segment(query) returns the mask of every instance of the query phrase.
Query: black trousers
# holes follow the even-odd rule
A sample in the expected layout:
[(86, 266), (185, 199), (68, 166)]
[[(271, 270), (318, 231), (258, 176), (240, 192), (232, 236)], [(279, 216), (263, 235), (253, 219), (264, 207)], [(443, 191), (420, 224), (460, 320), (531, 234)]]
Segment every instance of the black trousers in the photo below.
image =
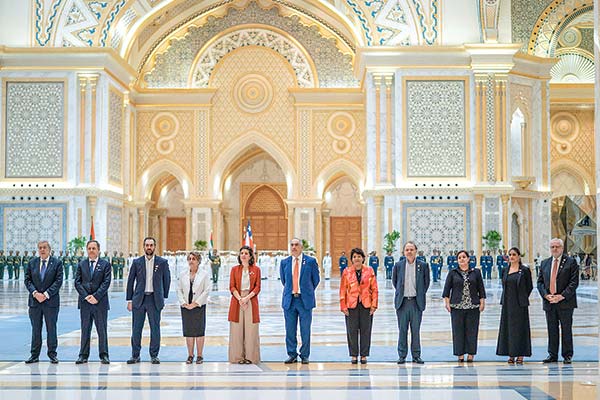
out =
[(81, 340), (79, 356), (86, 358), (88, 358), (90, 353), (90, 343), (92, 324), (95, 324), (98, 336), (99, 356), (108, 356), (107, 322), (108, 310), (104, 307), (98, 307), (98, 305), (93, 305), (84, 301), (81, 305), (80, 311), (81, 325)]
[(370, 309), (365, 307), (359, 303), (355, 309), (348, 309), (349, 315), (345, 317), (349, 353), (351, 357), (356, 357), (360, 354), (361, 357), (365, 357), (369, 356), (370, 351), (372, 324), (373, 317), (370, 313)]
[(133, 321), (131, 342), (132, 348), (132, 357), (138, 358), (140, 356), (142, 336), (146, 315), (148, 316), (150, 331), (150, 341), (149, 352), (151, 357), (157, 357), (159, 353), (161, 335), (160, 330), (161, 310), (157, 309), (155, 304), (153, 295), (145, 295), (141, 307), (132, 309), (132, 315)]
[(477, 353), (477, 346), (480, 312), (478, 308), (465, 310), (452, 308), (451, 311), (451, 317), (453, 344), (453, 354), (456, 356), (461, 356), (465, 354), (474, 355)]
[[(562, 349), (562, 354), (563, 358), (573, 356), (573, 342), (572, 333), (573, 309), (560, 309), (557, 304), (550, 304), (551, 309), (545, 312), (548, 332), (548, 353), (551, 357), (556, 358), (558, 357), (559, 342), (559, 335), (561, 339)], [(559, 323), (560, 327), (561, 334), (559, 334)]]
[(59, 310), (59, 307), (48, 307), (45, 303), (41, 303), (33, 307), (29, 307), (29, 316), (32, 326), (31, 356), (35, 357), (39, 357), (42, 345), (42, 327), (44, 322), (46, 326), (47, 338), (48, 356), (56, 356), (58, 343), (57, 336), (57, 322)]

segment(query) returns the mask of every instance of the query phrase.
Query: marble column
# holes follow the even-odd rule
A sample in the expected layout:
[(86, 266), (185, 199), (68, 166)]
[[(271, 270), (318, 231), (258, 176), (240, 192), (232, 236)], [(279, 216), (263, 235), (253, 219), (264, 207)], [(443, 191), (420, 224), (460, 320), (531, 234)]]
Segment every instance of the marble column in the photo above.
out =
[(231, 238), (229, 236), (229, 230), (231, 226), (231, 217), (232, 209), (230, 208), (225, 208), (222, 210), (223, 216), (223, 241), (222, 250), (231, 249), (232, 241), (231, 243)]
[(510, 246), (510, 239), (509, 235), (510, 229), (509, 207), (510, 195), (505, 194), (501, 195), (502, 209), (502, 242), (507, 250)]
[(483, 202), (484, 196), (479, 194), (475, 196), (475, 211), (476, 215), (475, 238), (476, 242), (475, 245), (476, 253), (479, 257), (483, 254), (482, 251), (483, 221)]
[[(382, 225), (383, 219), (383, 210), (384, 196), (376, 196), (372, 199), (374, 200), (375, 212), (375, 250), (380, 254), (382, 247), (382, 233), (383, 229)], [(369, 249), (369, 251), (373, 249)]]
[(192, 241), (192, 208), (187, 206), (185, 207), (186, 229), (186, 250), (188, 251), (192, 249), (193, 248)]
[(145, 207), (139, 207), (138, 210), (138, 246), (140, 249), (140, 254), (144, 254), (143, 243), (144, 239), (147, 235), (146, 226), (146, 212)]
[(288, 205), (288, 239), (292, 239), (291, 238), (296, 236), (297, 234), (295, 231), (295, 207), (294, 207), (289, 204)]
[(323, 222), (324, 242), (324, 252), (325, 252), (329, 251), (331, 255), (330, 240), (330, 216), (331, 210), (329, 209), (322, 209)]
[[(88, 229), (84, 230), (84, 234), (83, 236), (88, 236), (85, 232), (90, 232), (91, 228), (91, 226), (94, 222), (96, 214), (97, 197), (93, 196), (88, 196), (87, 201), (89, 213), (88, 215), (90, 216), (88, 223), (89, 223)], [(84, 226), (86, 225), (88, 224), (84, 224)]]
[[(324, 252), (323, 253), (322, 232), (323, 228), (322, 219), (322, 213), (321, 208), (316, 208), (315, 213), (315, 249), (317, 260), (319, 260), (319, 265), (321, 264), (320, 260), (322, 260)], [(321, 267), (322, 270), (322, 264)]]

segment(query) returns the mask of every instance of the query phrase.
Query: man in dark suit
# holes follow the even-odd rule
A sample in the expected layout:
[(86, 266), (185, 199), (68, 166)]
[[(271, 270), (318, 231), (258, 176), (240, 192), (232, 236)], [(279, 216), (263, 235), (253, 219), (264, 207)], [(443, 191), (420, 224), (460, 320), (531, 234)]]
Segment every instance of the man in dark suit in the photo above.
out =
[(548, 363), (557, 362), (559, 345), (559, 323), (562, 334), (562, 354), (565, 365), (571, 363), (573, 354), (572, 321), (574, 309), (577, 308), (576, 290), (579, 283), (578, 265), (574, 259), (564, 254), (564, 245), (562, 239), (554, 238), (550, 242), (551, 257), (542, 261), (537, 283), (537, 288), (543, 300), (543, 308), (545, 312), (548, 332), (548, 357), (542, 361)]
[(60, 303), (60, 297), (59, 293), (63, 280), (63, 269), (62, 262), (55, 257), (50, 256), (50, 246), (48, 241), (39, 241), (38, 246), (39, 257), (32, 258), (29, 262), (25, 274), (24, 283), (31, 296), (28, 301), (29, 309), (29, 316), (32, 326), (31, 357), (24, 362), (29, 364), (38, 362), (42, 344), (42, 325), (44, 320), (46, 325), (48, 354), (50, 362), (54, 364), (58, 364), (57, 353), (57, 321)]
[(151, 237), (146, 237), (143, 243), (145, 255), (134, 260), (129, 271), (126, 294), (127, 306), (128, 310), (132, 312), (133, 320), (131, 343), (132, 347), (132, 357), (126, 362), (131, 365), (140, 362), (141, 339), (146, 314), (149, 320), (151, 335), (149, 350), (152, 364), (160, 364), (158, 356), (160, 348), (160, 326), (161, 312), (164, 306), (164, 301), (168, 296), (171, 280), (168, 261), (161, 257), (155, 255), (156, 240)]
[(410, 325), (411, 335), (411, 353), (413, 363), (422, 364), (420, 340), (420, 328), (423, 312), (426, 306), (426, 295), (430, 282), (429, 264), (416, 260), (417, 247), (414, 242), (408, 241), (404, 246), (403, 252), (405, 257), (396, 263), (392, 272), (392, 282), (395, 289), (394, 305), (396, 310), (399, 332), (398, 345), (397, 349), (399, 357), (396, 363), (404, 365), (408, 350), (408, 330)]
[(80, 310), (81, 328), (81, 340), (79, 356), (75, 364), (87, 363), (90, 351), (90, 342), (92, 323), (94, 323), (98, 334), (99, 348), (99, 357), (102, 364), (109, 364), (107, 329), (108, 311), (110, 307), (107, 293), (111, 282), (111, 267), (109, 263), (99, 258), (100, 244), (95, 240), (89, 240), (86, 247), (88, 257), (79, 263), (75, 275), (74, 285), (79, 295), (78, 300), (78, 306)]
[[(312, 316), (312, 309), (316, 307), (315, 290), (320, 281), (318, 265), (316, 259), (307, 255), (302, 252), (303, 248), (301, 240), (295, 238), (290, 241), (290, 256), (282, 260), (280, 266), (280, 279), (283, 286), (282, 305), (284, 312), (286, 335), (286, 347), (289, 358), (285, 360), (286, 364), (296, 363), (299, 354), (302, 364), (309, 364), (310, 340)], [(297, 329), (299, 319), (302, 344), (298, 354)]]

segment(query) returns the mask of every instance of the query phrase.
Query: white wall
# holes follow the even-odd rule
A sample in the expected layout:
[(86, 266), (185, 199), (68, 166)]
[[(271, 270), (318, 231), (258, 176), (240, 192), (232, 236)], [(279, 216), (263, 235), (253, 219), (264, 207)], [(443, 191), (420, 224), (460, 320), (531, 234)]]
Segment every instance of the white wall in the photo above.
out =
[(0, 45), (15, 47), (31, 47), (32, 43), (31, 38), (32, 1), (28, 0), (0, 0)]

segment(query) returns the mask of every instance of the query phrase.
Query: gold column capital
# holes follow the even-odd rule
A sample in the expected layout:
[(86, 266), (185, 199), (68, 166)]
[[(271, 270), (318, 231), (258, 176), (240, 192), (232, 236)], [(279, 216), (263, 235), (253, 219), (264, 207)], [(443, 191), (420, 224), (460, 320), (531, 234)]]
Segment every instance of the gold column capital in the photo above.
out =
[(484, 195), (480, 194), (476, 194), (475, 197), (475, 203), (478, 208), (482, 207), (483, 202), (484, 198)]
[(384, 202), (384, 196), (378, 195), (380, 196), (374, 196), (373, 198), (375, 207), (382, 207)]
[(503, 206), (507, 206), (508, 203), (511, 197), (511, 196), (507, 194), (503, 194), (502, 196), (501, 194), (501, 199)]

